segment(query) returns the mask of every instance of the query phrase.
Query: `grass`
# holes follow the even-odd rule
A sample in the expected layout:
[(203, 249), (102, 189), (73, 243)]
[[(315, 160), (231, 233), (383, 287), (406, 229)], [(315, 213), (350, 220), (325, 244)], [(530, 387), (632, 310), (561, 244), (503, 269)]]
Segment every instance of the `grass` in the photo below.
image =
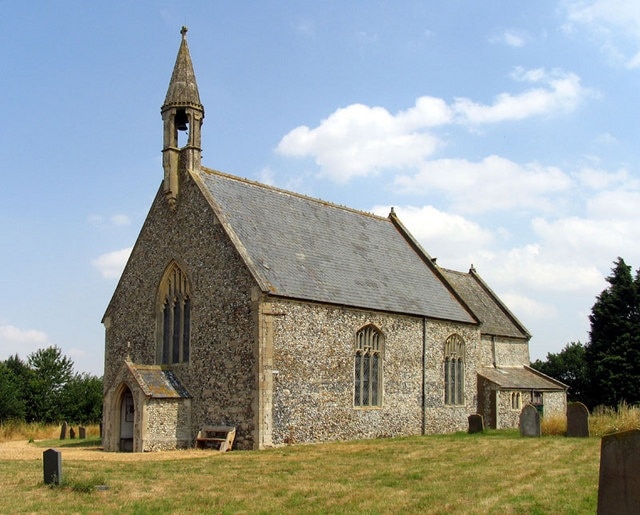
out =
[[(599, 438), (571, 439), (560, 437), (520, 438), (517, 431), (489, 431), (484, 433), (400, 438), (286, 447), (262, 451), (235, 451), (224, 454), (210, 451), (164, 452), (161, 461), (155, 453), (135, 455), (110, 455), (108, 461), (101, 452), (92, 460), (65, 459), (63, 450), (63, 483), (53, 488), (43, 485), (41, 461), (0, 461), (4, 495), (0, 499), (0, 512), (99, 513), (116, 511), (126, 513), (414, 513), (593, 513), (596, 509), (599, 454)], [(109, 490), (97, 491), (94, 486), (108, 484)]]
[(3, 494), (0, 498), (0, 512), (95, 513), (117, 512), (141, 514), (172, 513), (420, 513), (578, 514), (596, 512), (600, 442), (599, 435), (640, 428), (640, 407), (622, 404), (616, 409), (596, 409), (590, 418), (591, 438), (565, 438), (566, 417), (544, 417), (542, 438), (521, 438), (517, 430), (492, 431), (471, 435), (464, 433), (444, 435), (291, 446), (262, 451), (235, 451), (225, 454), (209, 451), (176, 451), (159, 454), (104, 454), (96, 451), (95, 458), (78, 460), (65, 457), (64, 448), (99, 446), (98, 426), (89, 427), (87, 440), (59, 440), (59, 426), (48, 427), (33, 425), (0, 425), (0, 440), (40, 440), (30, 445), (60, 448), (63, 458), (63, 480), (60, 486), (51, 487), (43, 484), (41, 460), (0, 460), (0, 475)]
[[(59, 439), (61, 427), (60, 425), (46, 424), (37, 422), (29, 423), (22, 421), (15, 421), (11, 420), (9, 421), (0, 423), (0, 442), (15, 440), (24, 440), (31, 441), (47, 439)], [(99, 436), (99, 425), (95, 424), (85, 426), (87, 437), (92, 436)], [(76, 439), (78, 436), (79, 431), (77, 424), (74, 429), (76, 430)], [(67, 439), (70, 433), (67, 430)]]

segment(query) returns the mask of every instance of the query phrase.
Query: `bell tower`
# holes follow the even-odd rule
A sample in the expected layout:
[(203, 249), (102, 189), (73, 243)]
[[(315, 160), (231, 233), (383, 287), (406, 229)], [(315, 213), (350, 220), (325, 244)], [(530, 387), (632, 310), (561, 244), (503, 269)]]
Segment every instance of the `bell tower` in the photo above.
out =
[[(183, 26), (181, 30), (182, 39), (164, 103), (161, 108), (161, 113), (164, 127), (163, 142), (164, 193), (171, 209), (175, 209), (178, 199), (180, 175), (198, 169), (201, 163), (201, 128), (204, 117), (204, 108), (201, 103), (195, 76), (186, 38), (187, 28)], [(179, 132), (186, 132), (184, 144), (180, 146)]]

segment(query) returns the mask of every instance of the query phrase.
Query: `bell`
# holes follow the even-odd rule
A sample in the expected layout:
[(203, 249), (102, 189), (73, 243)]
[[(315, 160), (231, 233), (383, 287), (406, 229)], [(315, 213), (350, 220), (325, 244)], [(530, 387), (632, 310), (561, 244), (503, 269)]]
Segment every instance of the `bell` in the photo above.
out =
[(179, 111), (176, 115), (175, 117), (175, 121), (176, 127), (178, 131), (187, 131), (188, 127), (188, 118), (185, 112), (184, 111)]

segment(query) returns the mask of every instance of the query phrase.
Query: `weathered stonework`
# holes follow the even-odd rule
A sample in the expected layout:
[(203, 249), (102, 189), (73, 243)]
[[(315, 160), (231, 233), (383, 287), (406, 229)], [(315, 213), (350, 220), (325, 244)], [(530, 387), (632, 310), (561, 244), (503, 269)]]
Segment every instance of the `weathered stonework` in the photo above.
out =
[[(468, 274), (444, 271), (429, 257), (393, 212), (385, 219), (253, 183), (201, 168), (200, 130), (204, 116), (183, 27), (181, 44), (162, 113), (164, 127), (163, 180), (104, 317), (105, 337), (104, 446), (106, 450), (153, 451), (191, 446), (199, 430), (207, 424), (236, 427), (235, 449), (256, 449), (292, 443), (466, 431), (470, 414), (482, 413), (487, 427), (518, 424), (507, 389), (500, 387), (500, 377), (489, 381), (476, 374), (482, 369), (529, 365), (528, 333), (472, 269)], [(381, 336), (381, 403), (372, 407), (354, 406), (356, 333), (369, 325)], [(545, 393), (545, 411), (564, 410), (563, 391)], [(445, 358), (450, 379), (463, 361), (465, 376), (452, 378), (445, 403)], [(187, 129), (187, 144), (178, 149), (179, 132)], [(445, 357), (445, 344), (451, 336), (456, 345)]]
[(170, 209), (161, 191), (157, 195), (105, 316), (106, 334), (104, 388), (113, 385), (118, 369), (129, 353), (132, 363), (156, 363), (157, 290), (164, 271), (172, 260), (176, 260), (190, 278), (193, 299), (191, 321), (190, 361), (171, 366), (192, 397), (191, 414), (191, 439), (195, 438), (199, 427), (205, 424), (225, 424), (238, 426), (235, 448), (253, 448), (256, 365), (254, 322), (255, 303), (251, 301), (252, 279), (219, 223), (192, 180), (184, 179), (175, 211)]

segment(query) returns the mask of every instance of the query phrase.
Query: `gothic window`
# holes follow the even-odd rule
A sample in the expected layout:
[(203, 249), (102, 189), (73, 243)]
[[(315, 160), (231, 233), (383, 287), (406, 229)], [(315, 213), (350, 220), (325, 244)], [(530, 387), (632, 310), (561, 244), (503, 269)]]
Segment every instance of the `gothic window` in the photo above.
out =
[(354, 405), (362, 407), (382, 406), (382, 360), (384, 341), (382, 333), (372, 325), (368, 325), (357, 332), (356, 339), (354, 362)]
[(453, 334), (446, 339), (444, 350), (444, 367), (445, 389), (445, 404), (450, 405), (457, 405), (464, 404), (464, 353), (465, 347), (463, 339), (458, 334)]
[(157, 327), (158, 331), (157, 342), (156, 361), (161, 364), (167, 364), (189, 362), (190, 323), (191, 319), (191, 303), (189, 283), (187, 276), (177, 264), (173, 262), (167, 268), (159, 287), (158, 294)]
[(511, 405), (512, 409), (516, 410), (520, 410), (521, 408), (521, 393), (519, 392), (512, 392), (511, 395)]

